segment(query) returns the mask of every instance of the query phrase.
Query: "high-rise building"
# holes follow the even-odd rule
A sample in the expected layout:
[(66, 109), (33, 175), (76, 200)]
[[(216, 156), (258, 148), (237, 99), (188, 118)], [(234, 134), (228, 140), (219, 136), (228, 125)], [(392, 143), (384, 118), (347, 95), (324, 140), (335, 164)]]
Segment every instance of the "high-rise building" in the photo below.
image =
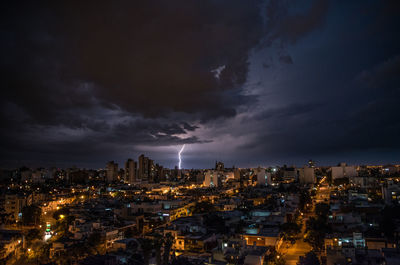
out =
[(137, 164), (134, 160), (130, 159), (128, 159), (125, 163), (125, 182), (131, 184), (135, 183), (136, 182), (137, 172)]
[(333, 179), (348, 177), (354, 177), (358, 175), (357, 170), (355, 166), (349, 166), (345, 163), (340, 163), (340, 165), (335, 167), (331, 167), (332, 180)]
[(219, 182), (218, 171), (212, 170), (207, 170), (207, 172), (206, 172), (203, 184), (206, 187), (217, 187), (219, 186)]
[(163, 166), (158, 165), (157, 163), (155, 166), (155, 176), (153, 180), (155, 183), (159, 183), (161, 181), (165, 181), (166, 179)]
[(150, 181), (154, 178), (155, 172), (155, 168), (153, 160), (150, 159), (142, 154), (142, 155), (139, 156), (138, 163), (138, 178), (144, 181)]
[(304, 167), (298, 169), (299, 180), (300, 184), (313, 184), (316, 182), (315, 171), (314, 173), (314, 168), (310, 167)]
[(238, 168), (235, 168), (234, 171), (234, 178), (235, 180), (239, 180), (240, 178), (240, 174), (241, 176), (240, 171)]
[(266, 170), (262, 168), (258, 168), (257, 171), (257, 185), (262, 186), (271, 185), (272, 181), (271, 180), (271, 173), (267, 172), (266, 171)]
[(106, 168), (106, 178), (107, 182), (111, 183), (112, 182), (116, 181), (118, 178), (118, 164), (113, 161), (111, 161), (107, 163)]
[(157, 170), (158, 164), (154, 164), (154, 161), (150, 159), (149, 160), (149, 174), (148, 181), (154, 183), (154, 182), (158, 182), (158, 177), (157, 172), (158, 172)]
[(223, 171), (224, 169), (224, 163), (222, 162), (216, 162), (215, 165), (215, 170), (219, 171)]
[(139, 156), (138, 163), (138, 178), (142, 180), (145, 179), (147, 179), (148, 175), (148, 158), (146, 157), (143, 154)]

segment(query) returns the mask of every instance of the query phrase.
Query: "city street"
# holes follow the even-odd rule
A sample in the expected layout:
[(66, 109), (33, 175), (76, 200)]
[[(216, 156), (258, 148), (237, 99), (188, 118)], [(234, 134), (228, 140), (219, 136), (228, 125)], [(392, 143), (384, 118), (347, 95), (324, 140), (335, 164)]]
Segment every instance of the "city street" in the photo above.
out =
[(299, 260), (300, 255), (301, 256), (304, 256), (307, 252), (311, 251), (311, 248), (309, 244), (305, 242), (304, 242), (302, 238), (298, 239), (295, 244), (289, 248), (287, 252), (285, 253), (284, 258), (286, 262), (287, 265), (296, 265)]
[(315, 203), (325, 202), (329, 202), (330, 189), (326, 182), (324, 177), (320, 182), (316, 192), (315, 199), (313, 202), (311, 209), (309, 213), (304, 213), (304, 216), (302, 220), (302, 230), (297, 239), (295, 243), (288, 248), (282, 248), (281, 252), (285, 260), (287, 265), (297, 265), (300, 256), (305, 256), (306, 253), (312, 250), (311, 246), (306, 242), (303, 241), (306, 227), (306, 222), (310, 217), (314, 216)]
[(300, 256), (304, 256), (305, 254), (311, 250), (311, 246), (306, 242), (303, 241), (303, 239), (305, 231), (305, 223), (307, 219), (308, 218), (303, 218), (303, 225), (302, 230), (298, 237), (298, 238), (293, 246), (292, 244), (289, 248), (282, 250), (283, 257), (285, 260), (287, 265), (296, 265), (298, 261)]

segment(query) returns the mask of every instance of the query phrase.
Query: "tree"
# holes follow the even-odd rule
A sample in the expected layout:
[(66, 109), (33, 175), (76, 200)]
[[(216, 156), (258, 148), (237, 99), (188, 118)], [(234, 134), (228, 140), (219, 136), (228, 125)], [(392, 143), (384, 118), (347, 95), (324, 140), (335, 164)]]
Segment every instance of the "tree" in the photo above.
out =
[(164, 240), (164, 245), (163, 260), (163, 264), (167, 265), (169, 262), (170, 253), (173, 243), (174, 238), (172, 237), (171, 233), (169, 233), (165, 235)]
[(26, 240), (28, 241), (32, 241), (36, 239), (41, 239), (41, 231), (38, 229), (31, 229), (27, 232), (26, 236)]
[(91, 251), (97, 254), (99, 254), (100, 251), (99, 251), (104, 244), (105, 243), (104, 239), (99, 232), (95, 232), (91, 234), (90, 234), (87, 240), (87, 244)]
[(310, 251), (304, 256), (306, 257), (300, 257), (298, 265), (320, 265), (320, 262), (316, 254), (312, 251)]
[(330, 206), (328, 204), (324, 203), (318, 203), (317, 205), (316, 203), (315, 210), (315, 214), (319, 217), (321, 217), (326, 218), (330, 210)]
[(299, 209), (304, 210), (306, 205), (312, 202), (312, 200), (310, 194), (308, 190), (303, 190), (300, 192), (299, 201)]
[(305, 241), (309, 243), (314, 250), (321, 250), (323, 249), (324, 243), (325, 233), (320, 231), (312, 230), (311, 230), (307, 232), (305, 236)]
[(208, 213), (216, 211), (216, 210), (215, 206), (211, 203), (207, 201), (201, 201), (196, 203), (191, 210), (194, 214), (199, 213)]
[(53, 213), (53, 217), (55, 220), (59, 220), (60, 219), (64, 216), (64, 217), (69, 215), (69, 209), (67, 208), (62, 208), (58, 210), (57, 210)]
[(245, 228), (246, 224), (247, 223), (243, 220), (239, 220), (239, 222), (235, 223), (234, 226), (234, 232), (238, 234), (242, 233), (244, 228)]
[(25, 206), (22, 210), (22, 221), (24, 225), (35, 225), (39, 223), (40, 222), (41, 212), (41, 208), (37, 207), (39, 206), (32, 205), (30, 206)]
[(325, 221), (325, 219), (317, 217), (318, 218), (311, 217), (307, 220), (306, 225), (306, 230), (314, 230), (326, 232), (328, 231), (328, 227)]
[(400, 207), (399, 205), (395, 205), (393, 206), (387, 206), (382, 210), (381, 214), (382, 218), (380, 222), (380, 227), (387, 237), (393, 239), (395, 238), (395, 234), (396, 224), (400, 219)]
[(204, 224), (211, 229), (212, 229), (219, 232), (220, 233), (226, 233), (229, 231), (229, 227), (225, 226), (225, 220), (221, 217), (218, 215), (214, 213), (210, 213), (212, 214), (205, 215), (204, 218)]
[(282, 256), (279, 252), (277, 252), (275, 248), (272, 248), (269, 254), (265, 259), (264, 261), (264, 265), (285, 265), (286, 263), (285, 259)]
[(64, 235), (71, 233), (68, 230), (70, 224), (75, 220), (75, 216), (71, 215), (67, 216), (63, 215), (55, 215), (53, 216), (58, 216), (58, 219), (54, 227), (54, 230), (57, 231), (58, 235), (61, 237)]
[(306, 230), (307, 232), (305, 236), (305, 241), (309, 242), (312, 247), (316, 250), (320, 250), (323, 249), (324, 244), (324, 240), (326, 232), (329, 232), (329, 227), (326, 223), (326, 219), (324, 218), (319, 217), (315, 218), (312, 217), (307, 221), (306, 226)]
[(143, 256), (144, 264), (149, 264), (150, 255), (153, 248), (153, 242), (151, 239), (145, 238), (140, 238), (139, 240)]
[(284, 234), (284, 238), (287, 239), (292, 238), (299, 234), (301, 231), (301, 226), (296, 223), (291, 222), (289, 223), (285, 223), (281, 226), (281, 230)]
[(160, 234), (156, 234), (154, 238), (152, 244), (153, 242), (153, 250), (155, 250), (156, 258), (156, 263), (157, 265), (161, 265), (162, 261), (161, 249), (164, 243), (164, 241), (161, 235)]

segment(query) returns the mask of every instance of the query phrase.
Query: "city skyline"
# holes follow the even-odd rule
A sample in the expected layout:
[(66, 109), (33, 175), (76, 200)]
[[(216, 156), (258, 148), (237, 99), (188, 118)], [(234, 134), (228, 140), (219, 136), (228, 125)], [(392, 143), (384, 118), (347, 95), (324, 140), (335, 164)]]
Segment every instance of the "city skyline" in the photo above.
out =
[(0, 264), (119, 265), (400, 265), (400, 33), (400, 0), (257, 0), (31, 1), (6, 1), (0, 10), (0, 181)]
[(108, 161), (114, 160), (123, 163), (128, 157), (136, 157), (144, 153), (169, 169), (179, 164), (178, 153), (184, 144), (182, 168), (207, 168), (217, 160), (239, 167), (251, 167), (275, 165), (300, 165), (312, 158), (322, 165), (334, 165), (340, 162), (351, 164), (383, 164), (398, 163), (400, 155), (400, 107), (398, 103), (400, 96), (400, 38), (398, 32), (400, 7), (398, 1), (268, 1), (182, 1), (167, 2), (122, 3), (109, 6), (107, 2), (85, 3), (60, 2), (56, 3), (7, 3), (2, 10), (0, 62), (2, 85), (0, 120), (0, 167), (45, 166), (100, 168)]

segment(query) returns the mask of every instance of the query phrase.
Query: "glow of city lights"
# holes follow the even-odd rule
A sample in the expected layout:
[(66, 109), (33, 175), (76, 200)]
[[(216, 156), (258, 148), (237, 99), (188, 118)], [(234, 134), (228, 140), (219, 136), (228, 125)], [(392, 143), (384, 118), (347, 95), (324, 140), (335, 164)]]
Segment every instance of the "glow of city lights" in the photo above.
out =
[(185, 143), (180, 150), (178, 154), (179, 161), (178, 168), (181, 169), (181, 161), (182, 163), (181, 158), (181, 154), (183, 151), (185, 147)]

